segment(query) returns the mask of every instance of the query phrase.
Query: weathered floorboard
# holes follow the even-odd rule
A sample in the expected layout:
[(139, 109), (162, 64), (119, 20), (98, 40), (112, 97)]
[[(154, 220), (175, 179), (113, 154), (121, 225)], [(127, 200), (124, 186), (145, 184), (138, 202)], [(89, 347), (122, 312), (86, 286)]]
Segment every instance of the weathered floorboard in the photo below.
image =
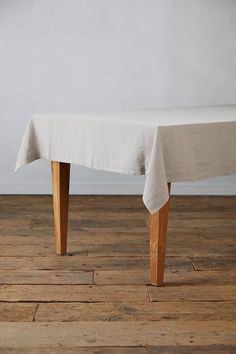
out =
[(115, 346), (109, 347), (81, 347), (67, 348), (63, 347), (63, 348), (52, 346), (45, 348), (40, 347), (40, 348), (25, 347), (19, 348), (5, 347), (1, 347), (1, 354), (147, 354), (146, 347), (113, 347)]
[(235, 324), (231, 321), (184, 321), (162, 320), (164, 321), (137, 322), (103, 322), (53, 322), (49, 323), (42, 322), (26, 323), (22, 322), (16, 323), (10, 322), (0, 323), (0, 346), (7, 347), (11, 342), (11, 347), (39, 347), (56, 346), (60, 347), (95, 346), (136, 346), (159, 345), (197, 345), (204, 345), (221, 344), (236, 345), (235, 330)]
[[(26, 256), (18, 257), (0, 257), (0, 269), (4, 270), (11, 269), (24, 269), (59, 270), (82, 270), (105, 269), (148, 269), (149, 265), (149, 258), (142, 256), (132, 256), (134, 257), (125, 256), (111, 257), (113, 256), (103, 257), (89, 257), (77, 254), (72, 256), (68, 255), (63, 257), (59, 256), (45, 256), (31, 257), (33, 256), (25, 257)], [(166, 262), (166, 269), (170, 268), (175, 270), (177, 269), (192, 270), (193, 266), (190, 258), (180, 257), (167, 257)]]
[(160, 289), (152, 286), (149, 287), (150, 299), (152, 301), (186, 301), (232, 301), (236, 300), (236, 285), (207, 285), (187, 285), (167, 286)]
[(170, 302), (166, 301), (164, 302), (127, 302), (73, 303), (40, 303), (35, 317), (35, 321), (45, 322), (49, 322), (53, 321), (57, 322), (64, 321), (108, 321), (158, 321), (170, 319), (175, 320), (199, 320), (203, 321), (218, 320), (235, 320), (236, 312), (236, 302), (193, 302)]
[(31, 270), (21, 269), (19, 270), (0, 270), (0, 284), (49, 284), (47, 285), (54, 284), (93, 284), (93, 271), (76, 271), (70, 272), (72, 271), (58, 270)]
[[(236, 281), (236, 272), (233, 270), (221, 271), (223, 270), (207, 270), (203, 272), (202, 271), (186, 270), (174, 270), (173, 271), (167, 270), (165, 273), (165, 286), (174, 285), (218, 285), (229, 284), (233, 285)], [(148, 270), (121, 270), (95, 270), (94, 275), (94, 280), (95, 284), (102, 285), (108, 285), (137, 284), (150, 284), (150, 279)]]
[(38, 302), (42, 301), (46, 302), (53, 301), (66, 301), (71, 302), (75, 301), (88, 302), (126, 301), (148, 301), (148, 296), (147, 287), (144, 285), (104, 286), (82, 285), (0, 285), (0, 301), (7, 301), (11, 302), (20, 301), (34, 301)]

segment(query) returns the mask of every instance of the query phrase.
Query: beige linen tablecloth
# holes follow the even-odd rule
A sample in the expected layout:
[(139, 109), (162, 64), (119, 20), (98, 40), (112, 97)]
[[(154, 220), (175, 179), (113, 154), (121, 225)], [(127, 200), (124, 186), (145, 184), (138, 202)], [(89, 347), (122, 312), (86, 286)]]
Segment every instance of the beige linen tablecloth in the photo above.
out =
[(125, 113), (87, 114), (43, 114), (33, 115), (27, 125), (21, 145), (16, 164), (16, 169), (28, 163), (41, 158), (57, 161), (72, 163), (92, 168), (133, 175), (146, 175), (143, 200), (149, 211), (153, 213), (160, 209), (168, 200), (168, 193), (167, 182), (191, 181), (236, 173), (236, 104), (226, 106), (199, 107), (189, 108), (167, 109), (152, 111), (141, 111)]

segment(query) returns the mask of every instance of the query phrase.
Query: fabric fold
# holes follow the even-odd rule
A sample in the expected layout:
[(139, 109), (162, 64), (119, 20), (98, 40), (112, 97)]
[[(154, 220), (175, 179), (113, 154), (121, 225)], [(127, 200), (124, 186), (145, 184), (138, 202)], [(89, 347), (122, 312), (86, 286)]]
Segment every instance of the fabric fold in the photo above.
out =
[(160, 110), (156, 111), (143, 111), (127, 113), (99, 114), (78, 114), (74, 115), (62, 114), (58, 115), (48, 114), (35, 115), (31, 117), (26, 127), (17, 158), (15, 171), (26, 164), (41, 158), (56, 161), (66, 162), (96, 169), (130, 175), (146, 175), (143, 197), (144, 204), (151, 213), (158, 211), (167, 201), (169, 197), (167, 183), (171, 182), (192, 181), (200, 179), (229, 175), (236, 172), (236, 105), (205, 107)]

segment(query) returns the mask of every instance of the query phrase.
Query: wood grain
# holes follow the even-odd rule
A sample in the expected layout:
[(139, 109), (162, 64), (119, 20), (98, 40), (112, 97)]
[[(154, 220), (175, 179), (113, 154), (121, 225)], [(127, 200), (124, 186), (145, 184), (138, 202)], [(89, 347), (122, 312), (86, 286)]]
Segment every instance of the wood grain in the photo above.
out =
[(54, 216), (55, 235), (56, 245), (56, 252), (58, 255), (62, 255), (66, 254), (67, 248), (67, 238), (68, 216), (69, 194), (70, 165), (71, 164), (56, 161), (52, 161), (51, 165), (52, 171), (52, 182), (53, 194)]
[(157, 346), (152, 346), (148, 347), (148, 353), (146, 354), (187, 354), (191, 353), (198, 354), (232, 354), (234, 353), (236, 348), (235, 345), (194, 345), (189, 348), (189, 346), (161, 346), (163, 347)]
[(1, 347), (1, 354), (147, 354), (146, 347), (113, 347), (115, 346), (109, 347), (83, 347), (67, 348), (63, 347), (63, 348), (52, 346), (46, 348), (42, 348), (23, 347), (19, 348), (5, 347)]
[[(236, 272), (233, 270), (229, 270), (225, 271), (221, 270), (216, 271), (214, 270), (207, 270), (203, 272), (199, 271), (179, 269), (178, 271), (171, 271), (167, 269), (165, 276), (165, 282), (166, 286), (173, 285), (213, 285), (218, 285), (229, 284), (233, 285), (236, 281)], [(136, 284), (150, 284), (149, 274), (149, 270), (95, 270), (94, 275), (94, 280), (95, 284), (102, 285), (107, 285)]]
[[(149, 215), (149, 226), (150, 248), (150, 281), (152, 285), (157, 286), (162, 286), (164, 278), (165, 258), (167, 242), (168, 214), (169, 216), (169, 199), (167, 202), (159, 211)], [(168, 182), (168, 189), (170, 194), (171, 184)]]
[(217, 285), (194, 285), (190, 286), (179, 285), (177, 286), (170, 286), (159, 289), (155, 287), (149, 287), (150, 297), (151, 301), (196, 301), (197, 299), (201, 301), (229, 301), (236, 300), (236, 285), (223, 285), (225, 286)]
[(126, 346), (169, 345), (194, 345), (202, 345), (221, 344), (236, 345), (235, 330), (235, 324), (231, 321), (182, 321), (164, 320), (162, 321), (140, 322), (111, 322), (107, 321), (95, 322), (54, 322), (48, 323), (42, 322), (26, 323), (22, 322), (16, 323), (12, 322), (0, 323), (0, 346), (7, 347), (11, 342), (11, 347), (42, 347), (53, 346), (57, 347), (100, 346)]
[(196, 302), (192, 301), (186, 302), (182, 301), (170, 302), (142, 302), (126, 301), (124, 302), (76, 303), (40, 303), (36, 314), (35, 321), (45, 322), (76, 321), (145, 321), (178, 320), (199, 320), (203, 321), (220, 320), (234, 321), (236, 314), (236, 302), (212, 302), (208, 301)]
[(210, 256), (212, 257), (206, 256), (208, 257), (194, 257), (192, 260), (193, 265), (195, 270), (199, 271), (208, 270), (235, 270), (236, 272), (236, 256)]
[(21, 322), (25, 321), (26, 322), (30, 322), (34, 320), (34, 318), (38, 305), (33, 303), (20, 303), (22, 304), (16, 303), (0, 302), (0, 321), (3, 322)]
[(70, 302), (77, 301), (85, 302), (126, 301), (148, 301), (147, 287), (143, 285), (106, 286), (78, 285), (0, 285), (0, 301), (34, 301), (38, 302), (43, 301), (66, 301)]
[[(53, 256), (43, 256), (34, 257), (30, 256), (8, 257), (0, 257), (0, 269), (4, 270), (11, 269), (28, 269), (51, 270), (82, 270), (105, 269), (149, 269), (149, 257), (137, 256), (130, 257), (128, 256), (120, 256), (116, 257), (112, 256), (104, 257), (89, 257), (74, 253), (73, 256), (67, 255), (63, 257)], [(180, 257), (170, 257), (166, 259), (166, 268), (192, 270), (193, 266), (190, 258)]]
[(0, 270), (0, 284), (49, 284), (47, 285), (54, 284), (93, 284), (93, 271), (76, 271), (70, 272), (72, 271), (58, 270), (31, 270), (21, 269), (19, 270), (7, 270), (7, 272), (4, 270)]

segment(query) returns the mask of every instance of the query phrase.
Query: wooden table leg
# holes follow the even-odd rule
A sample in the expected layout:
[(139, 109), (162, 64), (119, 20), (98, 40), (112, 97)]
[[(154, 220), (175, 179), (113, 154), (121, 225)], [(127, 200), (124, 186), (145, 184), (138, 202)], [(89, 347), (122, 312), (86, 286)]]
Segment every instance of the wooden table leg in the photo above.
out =
[(56, 248), (56, 254), (61, 255), (66, 254), (67, 248), (67, 238), (68, 216), (69, 190), (70, 163), (65, 163), (54, 161), (51, 162), (52, 172), (52, 181), (53, 195), (54, 217), (55, 230)]
[[(167, 236), (168, 220), (169, 200), (159, 211), (153, 214), (149, 213), (149, 226), (150, 248), (150, 268), (151, 284), (157, 286), (163, 285), (165, 258)], [(168, 183), (169, 194), (170, 192), (170, 188), (172, 184)]]

